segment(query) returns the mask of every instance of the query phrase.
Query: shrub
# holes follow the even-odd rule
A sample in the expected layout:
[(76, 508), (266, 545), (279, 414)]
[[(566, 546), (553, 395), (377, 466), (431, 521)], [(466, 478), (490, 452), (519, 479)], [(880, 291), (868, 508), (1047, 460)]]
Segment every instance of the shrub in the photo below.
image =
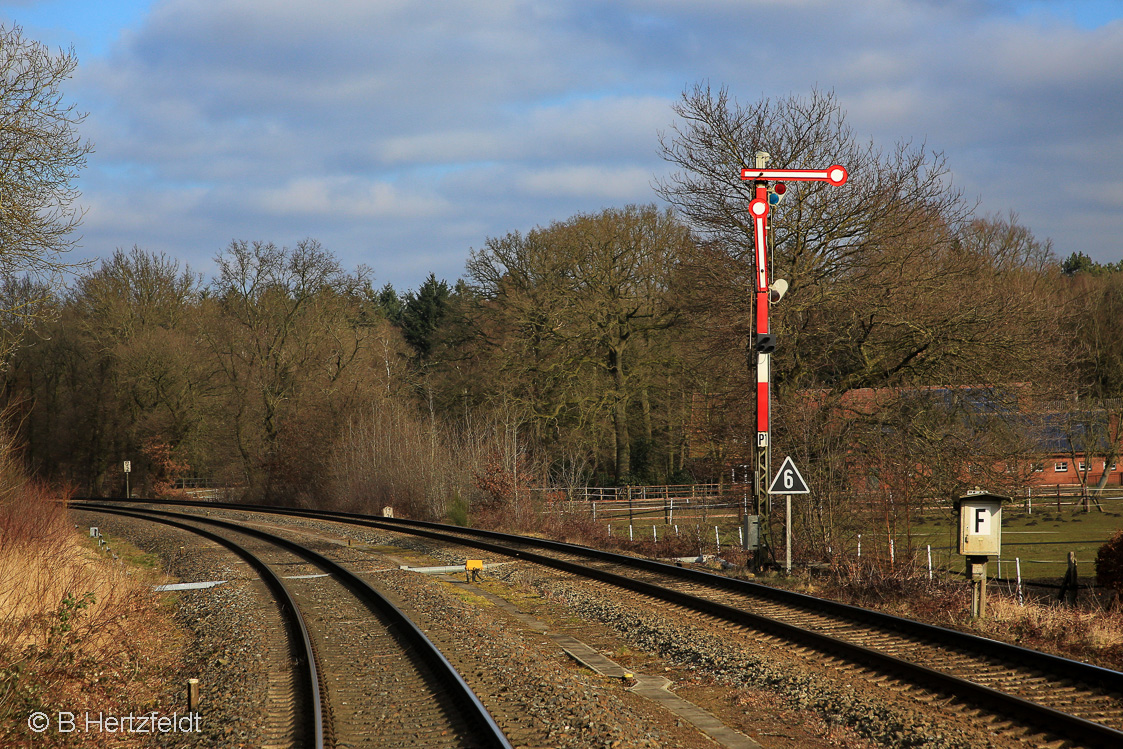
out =
[(1123, 530), (1115, 533), (1098, 551), (1095, 564), (1097, 584), (1115, 591), (1118, 600), (1119, 593), (1123, 593)]
[[(143, 712), (159, 705), (161, 689), (179, 656), (177, 632), (168, 612), (162, 610), (152, 589), (103, 552), (92, 548), (73, 528), (63, 498), (26, 477), (7, 431), (0, 425), (0, 746), (64, 746), (74, 743), (65, 733), (31, 734), (26, 719), (32, 710), (71, 709), (103, 709), (118, 713)], [(83, 746), (121, 746), (120, 738), (109, 734), (83, 736)]]

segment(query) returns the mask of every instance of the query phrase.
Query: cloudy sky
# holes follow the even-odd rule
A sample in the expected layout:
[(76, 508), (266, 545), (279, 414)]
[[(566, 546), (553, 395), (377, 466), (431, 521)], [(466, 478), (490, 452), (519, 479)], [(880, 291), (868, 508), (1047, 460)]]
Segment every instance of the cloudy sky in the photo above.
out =
[(0, 22), (56, 47), (74, 45), (81, 63), (67, 95), (90, 114), (82, 130), (97, 147), (80, 181), (86, 215), (79, 255), (96, 258), (135, 245), (176, 256), (204, 273), (213, 270), (212, 256), (234, 238), (290, 244), (316, 237), (348, 266), (369, 264), (378, 282), (413, 289), (431, 272), (451, 281), (461, 276), (468, 251), (494, 236), (566, 218), (576, 212), (657, 200), (651, 184), (670, 170), (659, 155), (658, 135), (674, 122), (670, 104), (697, 82), (726, 87), (740, 101), (833, 89), (857, 133), (887, 147), (906, 139), (945, 153), (956, 184), (988, 214), (1015, 214), (1062, 257), (1079, 250), (1101, 261), (1123, 260), (1123, 0), (334, 0), (0, 0)]

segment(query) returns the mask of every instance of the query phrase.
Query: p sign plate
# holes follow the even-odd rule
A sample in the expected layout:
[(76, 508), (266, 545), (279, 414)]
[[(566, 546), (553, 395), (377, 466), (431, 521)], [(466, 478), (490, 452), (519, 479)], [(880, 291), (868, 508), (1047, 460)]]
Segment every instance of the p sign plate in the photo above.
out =
[(769, 494), (810, 494), (808, 486), (796, 467), (792, 458), (787, 456), (769, 488)]

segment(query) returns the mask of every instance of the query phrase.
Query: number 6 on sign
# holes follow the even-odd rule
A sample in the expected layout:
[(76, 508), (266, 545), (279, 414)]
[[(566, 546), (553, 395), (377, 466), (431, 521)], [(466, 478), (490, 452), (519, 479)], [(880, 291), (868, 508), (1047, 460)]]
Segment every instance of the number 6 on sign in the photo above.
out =
[(808, 486), (796, 467), (792, 459), (790, 455), (785, 459), (768, 490), (770, 494), (810, 494)]

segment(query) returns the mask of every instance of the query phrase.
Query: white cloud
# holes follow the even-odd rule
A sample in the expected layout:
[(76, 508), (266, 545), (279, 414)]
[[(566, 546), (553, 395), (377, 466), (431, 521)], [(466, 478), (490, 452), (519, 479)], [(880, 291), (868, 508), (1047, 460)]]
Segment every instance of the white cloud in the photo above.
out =
[(650, 192), (651, 172), (635, 167), (612, 168), (588, 165), (561, 167), (529, 172), (513, 182), (516, 188), (536, 196), (561, 196), (595, 198), (621, 203), (642, 201), (649, 202), (651, 198)]
[(264, 214), (309, 215), (344, 219), (393, 217), (399, 219), (431, 218), (447, 210), (446, 200), (436, 197), (409, 193), (383, 182), (374, 182), (352, 177), (295, 178), (281, 187), (262, 190), (253, 201)]
[[(496, 235), (614, 204), (652, 201), (651, 180), (669, 168), (660, 161), (657, 134), (672, 124), (671, 102), (697, 81), (726, 86), (741, 101), (834, 88), (858, 136), (874, 136), (884, 147), (908, 138), (945, 152), (959, 184), (991, 213), (1016, 210), (1037, 234), (1055, 236), (1059, 252), (1117, 253), (1123, 222), (1115, 197), (1122, 192), (1123, 137), (1117, 123), (1123, 100), (1123, 22), (1088, 29), (1038, 16), (1020, 18), (997, 0), (698, 0), (689, 4), (670, 0), (447, 0), (438, 4), (399, 0), (288, 0), (162, 0), (104, 59), (83, 62), (76, 94), (91, 114), (84, 130), (98, 147), (82, 185), (89, 208), (86, 246), (93, 252), (138, 242), (208, 257), (231, 237), (289, 240), (312, 235), (343, 256), (404, 269), (402, 254), (452, 265), (431, 269), (448, 278), (458, 274), (468, 248)], [(1059, 209), (1040, 209), (1044, 177), (1067, 170), (1095, 185), (1093, 197), (1061, 190)], [(1088, 216), (1078, 227), (1061, 216)]]

